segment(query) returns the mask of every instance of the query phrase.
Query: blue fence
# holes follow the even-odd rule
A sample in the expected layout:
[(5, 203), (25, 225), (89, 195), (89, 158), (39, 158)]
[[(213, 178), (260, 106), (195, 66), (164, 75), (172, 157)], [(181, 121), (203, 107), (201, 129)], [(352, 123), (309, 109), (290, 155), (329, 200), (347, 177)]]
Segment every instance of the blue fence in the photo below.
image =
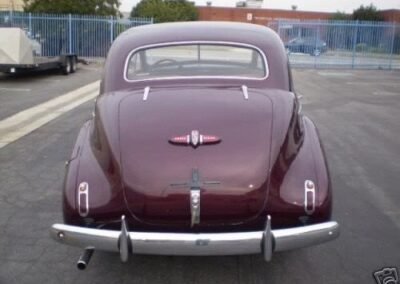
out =
[[(319, 68), (331, 67), (348, 68), (369, 68), (400, 69), (400, 25), (394, 23), (378, 22), (336, 21), (317, 21), (277, 20), (268, 25), (277, 32), (286, 46), (292, 66)], [(40, 44), (42, 56), (56, 56), (62, 53), (75, 53), (82, 57), (105, 57), (114, 39), (122, 32), (131, 27), (153, 23), (153, 19), (149, 18), (121, 19), (113, 17), (103, 17), (93, 16), (34, 14), (18, 12), (0, 11), (0, 27), (18, 27), (23, 29), (35, 40)]]
[(33, 39), (40, 43), (42, 56), (56, 56), (62, 53), (75, 53), (82, 57), (105, 57), (114, 39), (122, 32), (131, 27), (153, 23), (153, 19), (148, 18), (121, 19), (114, 17), (85, 16), (79, 15), (63, 15), (35, 14), (18, 12), (0, 11), (0, 27), (18, 27), (24, 29), (30, 36)]
[(400, 68), (400, 25), (394, 23), (380, 22), (336, 21), (315, 21), (277, 20), (268, 25), (279, 34), (286, 47), (289, 54), (289, 58), (292, 66), (321, 68), (328, 67), (351, 68), (380, 68), (387, 69)]

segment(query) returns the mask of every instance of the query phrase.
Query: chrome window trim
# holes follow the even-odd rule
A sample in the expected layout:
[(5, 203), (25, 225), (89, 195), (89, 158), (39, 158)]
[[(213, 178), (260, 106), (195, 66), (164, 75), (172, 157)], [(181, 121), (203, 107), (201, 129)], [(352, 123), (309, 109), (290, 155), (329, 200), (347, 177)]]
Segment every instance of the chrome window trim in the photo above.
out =
[[(184, 79), (228, 79), (260, 81), (267, 79), (269, 76), (269, 67), (266, 55), (262, 50), (254, 45), (236, 42), (224, 41), (177, 41), (175, 42), (166, 42), (141, 46), (130, 51), (125, 61), (124, 72), (124, 80), (129, 83), (136, 82), (154, 81), (163, 80), (171, 80), (175, 79), (179, 80)], [(138, 79), (129, 79), (127, 76), (129, 62), (132, 56), (138, 51), (150, 48), (181, 45), (192, 45), (200, 44), (221, 45), (242, 47), (249, 48), (253, 49), (259, 52), (263, 60), (265, 69), (265, 76), (261, 78), (248, 77), (242, 76), (175, 76), (154, 78)]]

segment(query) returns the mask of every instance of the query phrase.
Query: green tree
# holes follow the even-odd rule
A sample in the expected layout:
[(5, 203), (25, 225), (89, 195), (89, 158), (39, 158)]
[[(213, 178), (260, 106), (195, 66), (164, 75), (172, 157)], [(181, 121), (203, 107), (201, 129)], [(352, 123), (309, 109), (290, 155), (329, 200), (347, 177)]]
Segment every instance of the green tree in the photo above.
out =
[(352, 19), (354, 20), (365, 21), (384, 21), (384, 17), (380, 14), (376, 7), (372, 4), (368, 5), (370, 6), (364, 6), (362, 5), (357, 9), (353, 11)]
[(346, 12), (337, 11), (337, 12), (333, 14), (330, 18), (332, 20), (351, 20), (352, 16), (348, 14), (344, 13)]
[[(339, 24), (335, 24), (327, 26), (327, 32), (326, 41), (329, 47), (333, 49), (351, 49), (352, 42), (353, 38), (353, 30), (344, 25)], [(348, 21), (352, 19), (352, 15), (344, 13), (346, 12), (337, 11), (337, 12), (333, 14), (330, 18), (330, 20), (335, 21)]]
[(198, 16), (197, 10), (194, 5), (194, 4), (186, 0), (142, 0), (132, 9), (131, 13), (131, 17), (150, 17), (154, 18), (154, 21), (158, 23), (164, 22), (187, 21), (192, 21), (197, 20)]
[(66, 14), (87, 14), (91, 15), (112, 16), (120, 16), (119, 8), (120, 4), (119, 0), (24, 0), (24, 8), (25, 12), (47, 13)]

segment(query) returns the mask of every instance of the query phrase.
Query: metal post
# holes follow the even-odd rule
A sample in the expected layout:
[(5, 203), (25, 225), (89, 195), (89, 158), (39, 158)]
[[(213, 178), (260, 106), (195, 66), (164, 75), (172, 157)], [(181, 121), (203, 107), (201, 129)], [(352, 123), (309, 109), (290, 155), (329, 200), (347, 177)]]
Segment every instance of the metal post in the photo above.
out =
[(353, 44), (352, 61), (352, 69), (354, 69), (355, 61), (356, 46), (357, 42), (358, 30), (359, 23), (357, 19), (353, 35)]
[(280, 33), (281, 27), (280, 23), (281, 23), (280, 19), (278, 19), (278, 25), (277, 32), (280, 38), (282, 38)]
[(9, 13), (10, 27), (13, 27), (13, 11), (11, 10), (10, 9)]
[(113, 20), (113, 16), (110, 16), (110, 42), (112, 45), (114, 37)]
[(72, 54), (72, 16), (73, 15), (69, 14), (69, 54)]
[(391, 50), (389, 62), (389, 68), (391, 71), (392, 67), (392, 63), (394, 50), (394, 43), (396, 27), (396, 23), (394, 21), (392, 24), (392, 31), (391, 46)]
[(316, 54), (318, 53), (318, 42), (320, 35), (320, 23), (321, 23), (319, 19), (317, 29), (317, 33), (315, 41), (315, 54), (313, 50), (314, 56), (314, 69), (318, 68), (317, 67), (317, 58)]
[(33, 38), (32, 29), (32, 15), (33, 14), (29, 13), (29, 33), (32, 38)]

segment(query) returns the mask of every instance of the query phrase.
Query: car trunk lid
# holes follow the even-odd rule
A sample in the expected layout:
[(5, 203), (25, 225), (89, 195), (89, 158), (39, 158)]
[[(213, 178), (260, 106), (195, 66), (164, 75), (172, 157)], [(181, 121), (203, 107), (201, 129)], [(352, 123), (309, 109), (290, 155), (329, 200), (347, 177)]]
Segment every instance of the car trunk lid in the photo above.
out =
[[(126, 205), (133, 217), (149, 224), (191, 226), (191, 190), (195, 189), (193, 185), (195, 172), (198, 177), (198, 184), (200, 191), (200, 224), (206, 226), (232, 224), (240, 224), (258, 216), (263, 211), (268, 193), (268, 176), (270, 165), (270, 154), (272, 123), (272, 104), (269, 98), (258, 91), (248, 90), (249, 98), (245, 98), (240, 88), (176, 88), (171, 89), (151, 89), (145, 102), (137, 93), (125, 97), (120, 104), (120, 139), (122, 176)], [(191, 135), (193, 130), (197, 130), (202, 135), (214, 135), (221, 139), (219, 143), (199, 145), (174, 144), (169, 141), (174, 137)]]

